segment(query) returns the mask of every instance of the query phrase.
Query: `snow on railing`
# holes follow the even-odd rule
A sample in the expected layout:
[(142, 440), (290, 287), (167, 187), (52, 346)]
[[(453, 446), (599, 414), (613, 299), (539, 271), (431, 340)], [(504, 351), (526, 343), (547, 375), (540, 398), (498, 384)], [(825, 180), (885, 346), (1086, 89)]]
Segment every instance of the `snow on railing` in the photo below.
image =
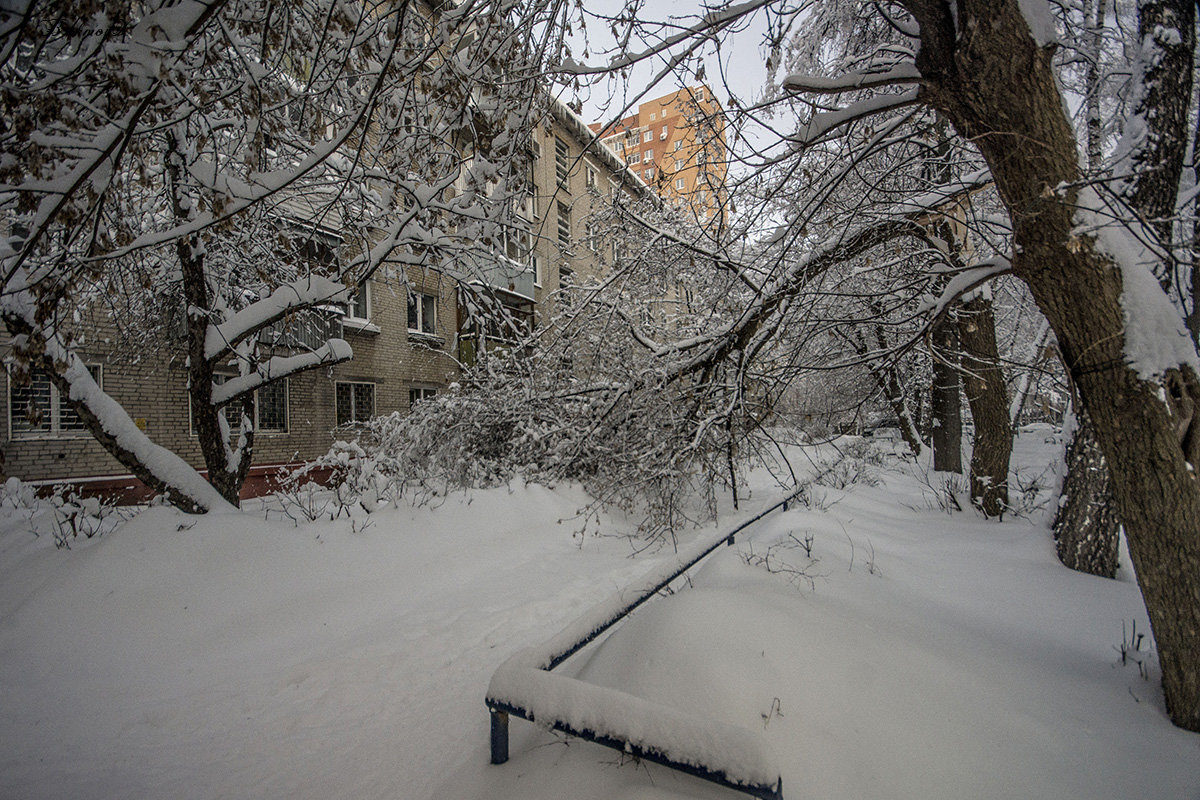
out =
[(520, 651), (499, 667), (491, 679), (486, 700), (490, 712), (492, 764), (503, 764), (508, 760), (508, 719), (511, 714), (766, 800), (782, 800), (782, 779), (765, 742), (759, 734), (728, 724), (705, 719), (610, 688), (596, 686), (550, 672), (723, 545), (732, 545), (736, 535), (776, 510), (786, 510), (799, 493), (799, 489), (728, 532), (696, 543), (664, 567), (659, 567), (597, 605), (545, 643)]

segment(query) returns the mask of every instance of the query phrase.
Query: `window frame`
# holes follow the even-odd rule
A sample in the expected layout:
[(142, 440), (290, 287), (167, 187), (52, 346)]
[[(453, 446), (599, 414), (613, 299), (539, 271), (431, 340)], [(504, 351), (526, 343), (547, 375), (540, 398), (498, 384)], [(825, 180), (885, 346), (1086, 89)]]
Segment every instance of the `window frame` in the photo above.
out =
[[(17, 386), (12, 375), (11, 364), (7, 364), (8, 392), (7, 402), (8, 408), (8, 440), (13, 441), (23, 441), (57, 439), (78, 439), (92, 436), (91, 432), (67, 403), (64, 409), (76, 417), (80, 427), (63, 431), (62, 426), (62, 415), (64, 408), (61, 394), (47, 372), (37, 368), (31, 369), (31, 386)], [(19, 431), (14, 424), (14, 401), (13, 394), (15, 389), (31, 389), (35, 375), (44, 375), (49, 388), (47, 416), (50, 424), (49, 430), (29, 428)], [(103, 364), (99, 362), (84, 362), (85, 366), (92, 374), (98, 386), (103, 390)]]
[(440, 390), (436, 387), (422, 386), (410, 386), (409, 391), (409, 410), (411, 411), (416, 403), (436, 397)]
[[(377, 382), (357, 380), (334, 381), (335, 396), (334, 401), (334, 429), (341, 428), (348, 425), (368, 420), (374, 416), (377, 403)], [(350, 418), (344, 422), (339, 421), (340, 409), (338, 399), (338, 392), (342, 386), (352, 387), (357, 386), (371, 386), (371, 406), (370, 413), (364, 417), (359, 417), (354, 407), (356, 405), (354, 388), (350, 388)]]
[[(290, 433), (290, 377), (284, 377), (274, 381), (270, 385), (284, 384), (284, 407), (283, 412), (284, 428), (280, 429), (273, 428), (267, 429), (262, 428), (260, 392), (264, 387), (254, 390), (254, 435), (285, 435)], [(195, 424), (191, 393), (184, 390), (187, 397), (188, 419), (188, 437), (194, 437), (198, 436)], [(236, 377), (233, 372), (216, 372), (213, 377), (225, 379)], [(240, 425), (236, 426), (231, 424), (231, 433), (240, 430)], [(225, 408), (230, 408), (228, 403)]]
[[(409, 334), (428, 336), (437, 336), (438, 303), (440, 298), (436, 295), (414, 290), (410, 290), (407, 294), (406, 313), (406, 328)], [(433, 313), (433, 318), (426, 331), (426, 301), (428, 301)], [(412, 319), (415, 313), (417, 327), (412, 327)]]
[(556, 181), (560, 187), (569, 192), (570, 188), (569, 184), (570, 180), (570, 169), (571, 161), (569, 144), (560, 137), (555, 136), (555, 167)]
[(570, 246), (571, 238), (571, 218), (570, 207), (561, 201), (557, 203), (556, 216), (556, 221), (557, 233), (556, 240), (560, 246), (565, 248)]

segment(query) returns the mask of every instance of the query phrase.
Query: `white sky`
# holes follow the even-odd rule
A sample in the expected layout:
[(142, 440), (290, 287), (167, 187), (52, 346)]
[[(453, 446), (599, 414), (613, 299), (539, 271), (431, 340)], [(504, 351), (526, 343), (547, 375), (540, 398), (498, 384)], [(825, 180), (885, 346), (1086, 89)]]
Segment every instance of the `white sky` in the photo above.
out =
[[(758, 98), (766, 81), (765, 54), (761, 45), (766, 22), (761, 13), (739, 27), (722, 45), (719, 56), (711, 44), (704, 49), (704, 82), (711, 87), (723, 105), (733, 91), (743, 103)], [(655, 74), (663, 69), (666, 59), (664, 54), (637, 65), (630, 70), (627, 79), (616, 76), (590, 79), (592, 84), (582, 86), (578, 94), (566, 88), (560, 94), (561, 99), (568, 102), (576, 97), (583, 102), (583, 117), (590, 122), (609, 122), (626, 115), (620, 112), (630, 102), (635, 111), (637, 104), (676, 90), (683, 83), (698, 84), (694, 70), (684, 76), (672, 75), (664, 78), (639, 97), (652, 81)], [(587, 22), (586, 57), (584, 37), (577, 33), (572, 43), (572, 54), (577, 61), (593, 66), (603, 65), (612, 57), (615, 43), (607, 22), (594, 16), (618, 14), (623, 6), (622, 0), (591, 0), (586, 4)], [(691, 25), (704, 10), (699, 4), (671, 2), (667, 0), (646, 0), (637, 18), (642, 21), (671, 21), (682, 26)], [(645, 44), (630, 42), (630, 51), (644, 50)]]

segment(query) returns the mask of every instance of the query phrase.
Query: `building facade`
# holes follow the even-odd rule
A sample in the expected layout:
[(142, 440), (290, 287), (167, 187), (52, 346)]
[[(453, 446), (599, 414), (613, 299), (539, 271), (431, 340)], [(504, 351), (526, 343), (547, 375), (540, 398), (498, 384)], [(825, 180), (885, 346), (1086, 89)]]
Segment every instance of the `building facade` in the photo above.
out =
[[(413, 404), (443, 391), (485, 346), (508, 338), (503, 331), (487, 330), (463, 310), (468, 288), (494, 295), (530, 326), (546, 324), (557, 301), (575, 280), (598, 277), (603, 269), (600, 244), (589, 234), (588, 217), (620, 191), (632, 196), (648, 190), (639, 179), (594, 139), (586, 124), (564, 105), (551, 100), (548, 114), (532, 133), (530, 191), (520, 211), (518, 226), (489, 260), (459, 274), (470, 274), (469, 285), (436, 268), (407, 267), (404, 282), (384, 277), (369, 279), (351, 302), (325, 313), (316, 337), (341, 336), (353, 347), (353, 360), (299, 374), (260, 390), (256, 396), (256, 431), (253, 463), (243, 497), (267, 491), (280, 470), (323, 455), (345, 425), (394, 412), (407, 413)], [(6, 366), (0, 373), (7, 408), (1, 427), (4, 474), (42, 485), (70, 483), (92, 493), (140, 497), (147, 492), (91, 435), (45, 374), (34, 373), (28, 386), (11, 379), (11, 345), (6, 335), (0, 343)], [(81, 352), (105, 391), (124, 407), (143, 432), (199, 469), (203, 466), (198, 440), (191, 425), (183, 344), (165, 334), (162, 346), (131, 354), (100, 320)], [(302, 343), (296, 331), (280, 331), (276, 343), (281, 352)]]
[(668, 202), (690, 211), (697, 222), (704, 226), (727, 219), (726, 181), (728, 170), (728, 159), (723, 109), (708, 87), (702, 85), (687, 88), (641, 103), (635, 113), (602, 130), (599, 124), (591, 124), (591, 130), (599, 135), (603, 143), (650, 187)]

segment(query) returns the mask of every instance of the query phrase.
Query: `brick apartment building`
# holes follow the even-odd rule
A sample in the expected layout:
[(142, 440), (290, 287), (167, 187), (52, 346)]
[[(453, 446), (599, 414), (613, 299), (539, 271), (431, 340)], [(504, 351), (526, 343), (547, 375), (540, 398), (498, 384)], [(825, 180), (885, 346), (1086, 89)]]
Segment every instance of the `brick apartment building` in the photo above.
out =
[[(370, 280), (346, 306), (329, 310), (317, 325), (316, 337), (343, 336), (354, 349), (352, 361), (303, 373), (259, 390), (256, 399), (257, 428), (254, 460), (243, 496), (262, 492), (281, 467), (313, 459), (327, 451), (338, 427), (376, 415), (408, 411), (412, 404), (443, 390), (459, 373), (459, 360), (469, 363), (487, 343), (489, 332), (470, 330), (460, 307), (458, 282), (440, 271), (412, 267), (407, 270), (407, 287), (383, 278)], [(552, 100), (549, 114), (533, 135), (532, 191), (521, 212), (529, 227), (478, 277), (531, 325), (542, 324), (563, 281), (599, 275), (602, 268), (597, 250), (586, 244), (587, 216), (610, 201), (614, 190), (634, 195), (648, 191), (642, 181), (605, 147), (597, 144), (586, 124), (563, 104)], [(93, 492), (139, 495), (145, 488), (98, 444), (44, 374), (34, 374), (31, 386), (16, 386), (6, 370), (0, 370), (7, 410), (2, 425), (4, 473), (36, 484), (73, 483)], [(101, 323), (81, 352), (104, 388), (151, 438), (199, 468), (204, 466), (197, 439), (191, 428), (182, 343), (152, 352), (118, 354)], [(0, 353), (10, 362), (11, 346), (6, 333), (0, 339)], [(30, 417), (30, 405), (41, 412)]]
[(727, 213), (726, 182), (728, 163), (723, 110), (709, 88), (702, 85), (687, 88), (641, 103), (635, 113), (602, 130), (598, 123), (590, 126), (605, 144), (665, 200), (690, 210), (702, 226), (717, 220), (725, 221)]

